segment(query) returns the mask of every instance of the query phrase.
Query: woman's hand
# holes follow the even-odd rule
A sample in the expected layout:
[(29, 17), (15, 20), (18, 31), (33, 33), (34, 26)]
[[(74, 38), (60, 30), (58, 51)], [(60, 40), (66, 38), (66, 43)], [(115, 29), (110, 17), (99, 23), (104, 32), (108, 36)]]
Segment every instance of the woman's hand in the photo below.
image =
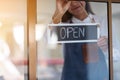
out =
[(103, 36), (99, 38), (97, 43), (98, 45), (103, 51), (107, 51), (108, 47), (108, 38), (105, 36)]
[(59, 23), (61, 20), (63, 16), (70, 6), (71, 2), (72, 1), (62, 0), (56, 0), (56, 9), (54, 14), (52, 18), (54, 24), (55, 23)]

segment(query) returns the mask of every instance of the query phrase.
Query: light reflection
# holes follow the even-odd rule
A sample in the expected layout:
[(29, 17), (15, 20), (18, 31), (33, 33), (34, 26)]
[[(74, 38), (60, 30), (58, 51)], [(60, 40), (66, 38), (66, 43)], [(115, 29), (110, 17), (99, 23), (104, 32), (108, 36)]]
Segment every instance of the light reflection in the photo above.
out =
[(19, 25), (20, 24), (16, 25), (13, 27), (13, 33), (15, 40), (18, 45), (22, 47), (24, 42), (24, 25), (21, 24)]
[(0, 29), (2, 26), (2, 22), (0, 22)]
[(44, 34), (46, 29), (46, 25), (44, 24), (36, 24), (35, 29), (36, 35), (35, 36), (37, 41), (41, 40), (41, 38), (42, 38)]
[(2, 61), (6, 59), (10, 54), (10, 50), (8, 45), (7, 44), (4, 40), (0, 39), (0, 60)]
[[(20, 73), (16, 67), (10, 59), (9, 57), (10, 55), (10, 49), (8, 45), (4, 40), (0, 39), (0, 76), (4, 76), (2, 77), (6, 80), (19, 80), (17, 79), (23, 80), (24, 76), (20, 74)], [(13, 79), (10, 79), (11, 78)]]
[(56, 34), (56, 33), (53, 32), (50, 38), (51, 39), (48, 39), (49, 44), (48, 47), (50, 49), (56, 49), (57, 45), (57, 42), (58, 38)]

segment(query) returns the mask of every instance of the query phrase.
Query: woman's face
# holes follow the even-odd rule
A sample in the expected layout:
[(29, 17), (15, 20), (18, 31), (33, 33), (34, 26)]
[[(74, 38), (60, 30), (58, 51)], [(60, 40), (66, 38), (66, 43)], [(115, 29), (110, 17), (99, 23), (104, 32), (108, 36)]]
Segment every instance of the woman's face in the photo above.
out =
[(84, 10), (82, 8), (86, 9), (85, 8), (85, 4), (86, 5), (85, 1), (72, 1), (70, 6), (68, 10), (68, 12), (69, 12), (73, 15), (75, 15), (82, 14)]

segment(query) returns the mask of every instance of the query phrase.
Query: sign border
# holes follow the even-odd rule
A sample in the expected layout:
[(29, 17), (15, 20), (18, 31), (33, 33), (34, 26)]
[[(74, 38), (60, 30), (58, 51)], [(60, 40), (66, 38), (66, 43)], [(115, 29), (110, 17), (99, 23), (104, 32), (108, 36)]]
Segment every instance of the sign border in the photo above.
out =
[[(97, 39), (100, 37), (100, 27), (99, 27), (99, 23), (79, 23), (79, 24), (76, 24), (74, 23), (74, 24), (68, 24), (68, 23), (59, 23), (59, 24), (48, 24), (48, 26), (47, 26), (47, 36), (48, 36), (48, 43), (87, 43), (87, 42), (97, 42), (97, 40), (96, 39), (93, 39), (93, 40), (57, 41), (57, 39), (52, 42), (52, 41), (50, 40), (51, 38), (50, 38), (50, 35), (51, 33), (50, 33), (51, 31), (50, 31), (50, 26), (53, 26), (54, 27), (54, 26), (58, 26), (59, 27), (59, 26), (69, 26), (70, 25), (70, 26), (81, 26), (81, 25), (85, 25), (86, 26), (86, 25), (96, 25), (97, 26)], [(92, 26), (91, 26), (92, 27)], [(94, 27), (94, 26), (93, 27)]]

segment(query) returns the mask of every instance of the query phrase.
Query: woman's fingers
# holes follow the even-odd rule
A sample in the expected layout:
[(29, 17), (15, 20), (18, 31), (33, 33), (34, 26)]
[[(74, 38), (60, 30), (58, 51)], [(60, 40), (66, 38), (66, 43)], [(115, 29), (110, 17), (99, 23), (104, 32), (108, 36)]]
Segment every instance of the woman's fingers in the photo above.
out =
[(102, 37), (98, 39), (98, 44), (101, 45), (105, 43), (107, 43), (107, 37), (105, 36)]
[(72, 1), (67, 1), (64, 7), (64, 13), (69, 9), (71, 2)]
[[(85, 10), (85, 8), (83, 7), (82, 3), (80, 3), (80, 6), (83, 10), (87, 17), (88, 15), (87, 11)], [(82, 2), (82, 1), (81, 1)]]
[(61, 22), (62, 17), (69, 8), (71, 3), (71, 1), (61, 0), (56, 0), (56, 9), (54, 15), (52, 17), (53, 23), (57, 23)]
[(107, 51), (108, 45), (108, 41), (106, 36), (101, 37), (100, 40), (99, 38), (97, 43), (100, 48), (105, 51), (106, 49)]
[(71, 1), (61, 0), (57, 0), (57, 6), (56, 4), (58, 11), (59, 9), (60, 13), (65, 13), (68, 9), (70, 7)]

